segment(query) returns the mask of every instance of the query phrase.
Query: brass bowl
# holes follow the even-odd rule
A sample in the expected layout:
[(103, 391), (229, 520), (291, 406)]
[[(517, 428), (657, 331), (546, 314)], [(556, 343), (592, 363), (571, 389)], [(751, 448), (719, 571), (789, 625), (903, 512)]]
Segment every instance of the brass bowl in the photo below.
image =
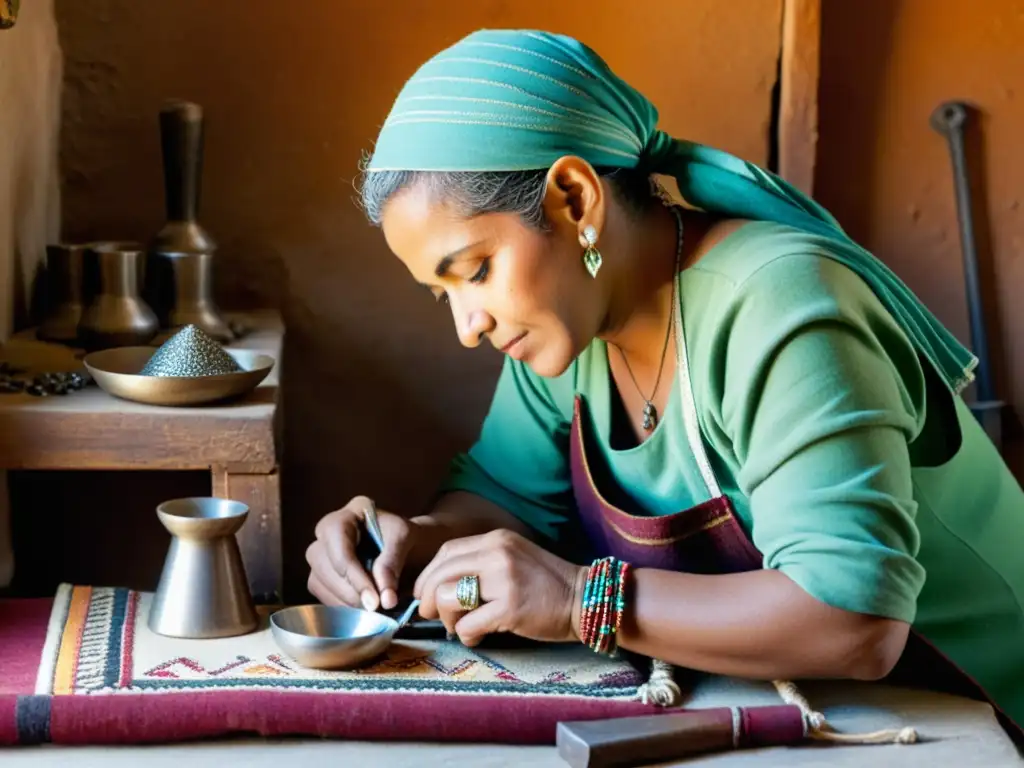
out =
[(252, 391), (268, 376), (275, 363), (274, 358), (270, 355), (244, 350), (224, 350), (244, 369), (239, 372), (208, 376), (186, 377), (155, 376), (143, 375), (139, 373), (156, 351), (156, 347), (146, 346), (114, 348), (90, 353), (83, 358), (84, 365), (99, 387), (111, 395), (127, 400), (153, 405), (182, 406), (206, 404), (239, 397)]

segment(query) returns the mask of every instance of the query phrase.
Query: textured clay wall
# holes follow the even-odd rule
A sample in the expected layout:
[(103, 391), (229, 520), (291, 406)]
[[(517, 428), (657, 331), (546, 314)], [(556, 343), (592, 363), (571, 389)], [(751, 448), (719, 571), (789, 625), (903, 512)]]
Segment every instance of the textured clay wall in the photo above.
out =
[[(542, 27), (584, 38), (661, 108), (664, 128), (691, 139), (713, 143), (753, 161), (766, 162), (782, 0), (700, 0), (663, 4), (654, 15), (643, 5), (611, 0), (524, 1), (452, 0), (446, 3), (307, 0), (292, 5), (266, 0), (211, 2), (207, 0), (57, 0), (61, 39), (67, 57), (63, 131), (64, 233), (67, 238), (150, 238), (163, 216), (156, 114), (163, 98), (180, 96), (203, 104), (208, 123), (201, 219), (219, 243), (217, 285), (224, 302), (279, 305), (289, 326), (283, 378), (286, 420), (283, 482), (287, 569), (292, 585), (304, 586), (303, 552), (317, 518), (359, 491), (375, 495), (381, 505), (412, 512), (427, 498), (451, 453), (473, 439), (501, 361), (494, 350), (464, 351), (455, 338), (450, 317), (416, 287), (352, 204), (355, 167), (403, 81), (424, 58), (477, 27), (492, 26)], [(106, 508), (103, 514), (153, 516), (148, 500)], [(124, 519), (112, 534), (130, 542)], [(79, 497), (68, 487), (63, 500)], [(35, 482), (32, 493), (48, 492)]]
[(820, 139), (815, 192), (822, 203), (831, 208), (851, 232), (887, 262), (965, 342), (970, 340), (950, 157), (945, 139), (929, 127), (929, 116), (938, 103), (954, 99), (973, 103), (981, 118), (968, 135), (968, 159), (975, 169), (973, 190), (978, 215), (976, 221), (998, 395), (1011, 401), (1018, 415), (1024, 414), (1024, 304), (1019, 297), (1024, 277), (1024, 1), (990, 0), (974, 3), (961, 0), (825, 0), (820, 91)]
[[(31, 302), (30, 287), (46, 242), (56, 235), (59, 214), (58, 145), (62, 61), (52, 0), (33, 0), (22, 4), (14, 26), (0, 30), (0, 347), (16, 325), (26, 322)], [(8, 585), (14, 566), (10, 542), (7, 474), (0, 469), (0, 589)]]

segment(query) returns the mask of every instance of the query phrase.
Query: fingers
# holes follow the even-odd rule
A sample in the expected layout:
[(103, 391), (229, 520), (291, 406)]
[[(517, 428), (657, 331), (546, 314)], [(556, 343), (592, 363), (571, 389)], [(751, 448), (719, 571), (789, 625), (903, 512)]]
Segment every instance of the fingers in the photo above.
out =
[(507, 601), (503, 600), (484, 602), (476, 609), (467, 612), (460, 604), (457, 598), (457, 583), (447, 582), (438, 586), (436, 593), (436, 607), (439, 617), (449, 635), (458, 635), (462, 643), (468, 646), (478, 645), (489, 633), (509, 631), (506, 626)]
[(502, 585), (497, 583), (493, 575), (488, 579), (488, 572), (493, 570), (487, 559), (487, 552), (476, 551), (455, 557), (448, 558), (434, 567), (427, 579), (420, 584), (419, 591), (413, 594), (421, 600), (419, 611), (427, 619), (438, 616), (437, 595), (439, 588), (443, 585), (450, 585), (454, 593), (454, 588), (461, 576), (477, 576), (479, 580), (480, 602), (498, 599)]
[(311, 571), (307, 581), (307, 589), (313, 596), (323, 604), (331, 606), (340, 604), (341, 602), (339, 598), (326, 588), (315, 573)]
[(397, 592), (399, 575), (403, 567), (408, 550), (407, 539), (403, 538), (401, 542), (392, 544), (388, 539), (385, 549), (376, 559), (373, 566), (373, 574), (380, 596), (381, 606), (385, 609), (392, 609), (398, 604)]
[(384, 549), (374, 560), (372, 575), (368, 573), (359, 558), (357, 545), (363, 532), (366, 511), (372, 503), (366, 496), (357, 496), (342, 508), (323, 517), (315, 527), (316, 543), (307, 552), (307, 558), (316, 576), (317, 586), (328, 594), (328, 598), (374, 611), (381, 607), (388, 610), (397, 606), (399, 579), (411, 546), (408, 522), (399, 516), (378, 510), (378, 519), (385, 544)]
[(424, 587), (428, 582), (437, 583), (436, 573), (453, 560), (470, 553), (478, 552), (490, 549), (490, 544), (496, 540), (495, 531), (491, 533), (454, 539), (446, 542), (442, 545), (435, 556), (421, 572), (418, 576), (413, 588), (413, 594), (418, 597), (427, 593)]
[(311, 568), (311, 573), (307, 585), (310, 592), (326, 605), (346, 605), (357, 607), (361, 604), (359, 595), (346, 578), (339, 574), (331, 562), (322, 541), (317, 540), (306, 551), (306, 558)]
[(511, 631), (507, 621), (507, 605), (503, 600), (484, 603), (478, 608), (463, 615), (454, 626), (454, 631), (459, 637), (461, 642), (468, 647), (476, 646), (489, 634)]
[(385, 544), (383, 551), (376, 557), (373, 567), (373, 575), (383, 608), (390, 609), (397, 605), (399, 580), (412, 544), (410, 533), (410, 526), (407, 520), (391, 513), (377, 513)]
[(454, 634), (456, 623), (467, 612), (459, 603), (456, 596), (456, 582), (446, 582), (439, 585), (434, 595), (434, 604), (437, 615), (444, 625), (449, 636)]
[(327, 606), (358, 606), (358, 597), (348, 586), (348, 589), (357, 600), (353, 603), (350, 596), (344, 596), (345, 592), (341, 591), (341, 594), (337, 591), (327, 587), (325, 583), (315, 572), (311, 572), (307, 582), (307, 588), (311, 594), (323, 604)]
[(357, 521), (347, 507), (323, 518), (316, 527), (317, 543), (322, 551), (322, 555), (311, 546), (309, 554), (318, 556), (316, 567), (308, 555), (309, 564), (315, 567), (321, 583), (339, 598), (346, 599), (354, 592), (356, 598), (345, 604), (357, 606), (361, 604), (369, 610), (376, 610), (378, 597), (373, 584), (358, 560), (355, 549), (358, 533)]
[[(460, 603), (457, 597), (457, 582), (446, 582), (439, 585), (435, 593), (435, 609), (449, 636), (453, 636), (456, 632), (456, 627), (459, 621), (469, 613)], [(484, 603), (482, 596), (480, 606), (492, 603)]]
[[(446, 543), (416, 581), (413, 594), (421, 600), (420, 613), (426, 618), (439, 617), (449, 634), (457, 634), (466, 646), (478, 644), (488, 634), (493, 632), (512, 631), (510, 612), (515, 597), (508, 591), (515, 582), (515, 558), (521, 542), (514, 533), (507, 531), (494, 531), (487, 534), (455, 540)], [(480, 607), (468, 612), (461, 606), (457, 598), (457, 583), (462, 576), (476, 576), (479, 580)]]
[[(373, 582), (359, 562), (355, 548), (359, 535), (359, 531), (357, 514), (361, 514), (361, 506), (356, 513), (353, 501), (335, 515), (327, 515), (317, 526), (317, 539), (322, 542), (331, 566), (340, 578), (347, 581), (359, 596), (355, 604), (360, 604), (368, 610), (375, 611), (378, 606), (378, 594)], [(323, 578), (325, 574), (321, 572), (320, 576), (333, 591), (334, 580), (327, 581)]]

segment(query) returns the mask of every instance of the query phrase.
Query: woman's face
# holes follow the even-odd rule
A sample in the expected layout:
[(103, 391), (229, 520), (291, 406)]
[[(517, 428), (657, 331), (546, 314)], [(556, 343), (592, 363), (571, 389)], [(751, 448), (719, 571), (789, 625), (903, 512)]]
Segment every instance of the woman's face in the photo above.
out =
[(556, 200), (545, 205), (551, 230), (544, 232), (529, 227), (515, 214), (485, 214), (465, 219), (418, 184), (397, 193), (384, 207), (382, 227), (387, 243), (417, 281), (451, 309), (459, 339), (466, 347), (474, 347), (486, 340), (502, 352), (529, 365), (537, 375), (551, 377), (562, 374), (599, 331), (606, 309), (606, 297), (583, 266), (579, 234), (584, 226), (578, 212), (560, 215)]

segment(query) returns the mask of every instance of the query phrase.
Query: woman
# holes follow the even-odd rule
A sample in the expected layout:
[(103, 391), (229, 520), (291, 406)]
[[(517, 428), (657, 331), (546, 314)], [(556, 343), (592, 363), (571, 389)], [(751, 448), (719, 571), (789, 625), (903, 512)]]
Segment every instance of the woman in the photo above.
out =
[[(891, 272), (847, 237), (827, 211), (775, 176), (723, 152), (676, 140), (656, 129), (657, 110), (586, 47), (568, 37), (529, 31), (480, 31), (434, 56), (406, 83), (379, 135), (361, 190), (366, 211), (410, 274), (451, 309), (460, 339), (469, 348), (488, 341), (507, 356), (477, 444), (456, 462), (432, 510), (414, 518), (379, 512), (387, 548), (367, 574), (354, 554), (368, 499), (361, 497), (321, 519), (308, 552), (310, 592), (325, 603), (394, 607), (401, 577), (411, 579), (424, 618), (438, 617), (469, 646), (498, 631), (545, 641), (583, 642), (601, 653), (619, 648), (689, 668), (748, 678), (883, 678), (919, 637), (973, 678), (1011, 719), (1024, 722), (1024, 559), (1016, 553), (1024, 530), (1024, 494), (960, 398), (976, 362)], [(673, 206), (652, 191), (651, 174), (674, 176), (688, 208)]]

